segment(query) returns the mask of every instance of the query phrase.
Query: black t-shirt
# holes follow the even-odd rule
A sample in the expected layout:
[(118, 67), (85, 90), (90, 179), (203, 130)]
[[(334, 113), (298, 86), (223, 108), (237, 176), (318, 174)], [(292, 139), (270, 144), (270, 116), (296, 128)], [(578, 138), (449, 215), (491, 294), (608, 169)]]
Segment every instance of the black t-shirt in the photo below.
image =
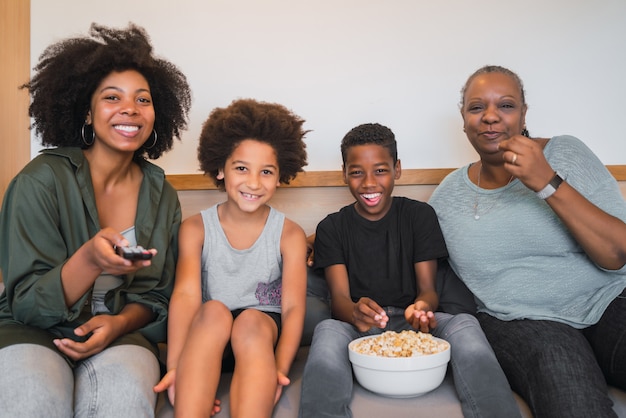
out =
[(345, 264), (348, 273), (351, 297), (355, 302), (362, 297), (369, 297), (382, 306), (405, 307), (414, 302), (417, 294), (417, 287), (414, 263), (447, 257), (447, 250), (437, 217), (432, 207), (426, 203), (402, 197), (394, 197), (389, 212), (381, 219), (377, 221), (366, 220), (355, 211), (354, 204), (344, 207), (338, 212), (328, 215), (317, 227), (315, 243), (315, 269), (321, 269), (338, 264)]

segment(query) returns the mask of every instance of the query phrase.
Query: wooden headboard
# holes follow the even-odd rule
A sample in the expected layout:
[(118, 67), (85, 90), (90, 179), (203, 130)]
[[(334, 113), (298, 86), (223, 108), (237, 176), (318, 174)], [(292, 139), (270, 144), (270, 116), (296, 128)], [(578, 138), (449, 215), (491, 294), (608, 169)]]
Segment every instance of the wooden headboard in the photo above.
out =
[[(300, 225), (308, 235), (314, 232), (318, 223), (327, 215), (354, 201), (348, 189), (343, 182), (341, 171), (313, 171), (299, 174), (289, 185), (284, 185), (279, 188), (270, 203), (275, 208)], [(184, 218), (189, 216), (226, 199), (224, 192), (217, 190), (211, 179), (203, 175), (167, 175), (168, 179), (178, 191)], [(423, 201), (427, 201), (435, 188), (452, 169), (444, 168), (440, 169), (419, 169), (403, 170), (401, 178), (397, 180), (394, 190), (394, 195), (404, 196)], [(606, 166), (619, 182), (623, 195), (626, 196), (626, 166)]]

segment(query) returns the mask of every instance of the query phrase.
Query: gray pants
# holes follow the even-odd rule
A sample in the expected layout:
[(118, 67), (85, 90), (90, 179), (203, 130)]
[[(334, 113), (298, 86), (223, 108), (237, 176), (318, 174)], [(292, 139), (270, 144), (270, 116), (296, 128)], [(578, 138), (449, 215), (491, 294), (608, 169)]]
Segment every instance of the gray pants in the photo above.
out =
[(145, 348), (134, 345), (121, 345), (108, 348), (102, 352), (82, 361), (73, 370), (59, 353), (38, 344), (17, 344), (0, 349), (0, 408), (2, 416), (13, 417), (84, 417), (115, 418), (127, 416), (138, 417), (153, 417), (156, 403), (156, 396), (152, 388), (158, 382), (160, 373), (158, 361), (152, 352)]
[[(507, 380), (476, 318), (468, 314), (451, 315), (437, 312), (438, 327), (431, 331), (433, 335), (447, 340), (451, 345), (451, 366), (457, 391), (464, 416), (469, 418), (486, 417), (521, 417), (520, 412)], [(352, 396), (353, 380), (347, 345), (354, 339), (366, 335), (377, 334), (387, 330), (399, 331), (411, 328), (404, 318), (404, 309), (389, 307), (385, 309), (390, 319), (385, 330), (373, 329), (363, 334), (350, 324), (340, 321), (331, 319), (321, 322), (315, 330), (303, 376), (300, 411), (300, 418), (352, 417), (349, 405)]]

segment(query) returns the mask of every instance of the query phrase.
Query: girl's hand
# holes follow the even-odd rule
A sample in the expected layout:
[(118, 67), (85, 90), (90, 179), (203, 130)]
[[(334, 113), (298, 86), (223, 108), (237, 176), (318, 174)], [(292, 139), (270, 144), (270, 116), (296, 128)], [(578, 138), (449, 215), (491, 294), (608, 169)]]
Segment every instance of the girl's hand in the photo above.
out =
[(176, 373), (176, 369), (171, 369), (165, 374), (158, 384), (153, 387), (153, 389), (156, 393), (160, 393), (167, 390), (168, 397), (170, 402), (172, 406), (174, 406), (175, 398), (175, 387)]
[(277, 388), (274, 403), (274, 405), (276, 405), (280, 399), (282, 393), (283, 387), (284, 387), (290, 384), (290, 379), (285, 375), (279, 371), (277, 374)]

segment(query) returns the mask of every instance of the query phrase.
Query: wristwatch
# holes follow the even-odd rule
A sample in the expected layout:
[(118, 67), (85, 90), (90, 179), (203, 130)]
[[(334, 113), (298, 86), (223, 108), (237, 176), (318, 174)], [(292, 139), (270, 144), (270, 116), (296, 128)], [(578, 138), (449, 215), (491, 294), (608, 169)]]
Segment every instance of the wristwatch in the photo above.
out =
[(535, 193), (538, 197), (544, 200), (551, 196), (551, 195), (555, 193), (558, 188), (564, 180), (556, 171), (554, 176), (546, 186), (541, 190)]

